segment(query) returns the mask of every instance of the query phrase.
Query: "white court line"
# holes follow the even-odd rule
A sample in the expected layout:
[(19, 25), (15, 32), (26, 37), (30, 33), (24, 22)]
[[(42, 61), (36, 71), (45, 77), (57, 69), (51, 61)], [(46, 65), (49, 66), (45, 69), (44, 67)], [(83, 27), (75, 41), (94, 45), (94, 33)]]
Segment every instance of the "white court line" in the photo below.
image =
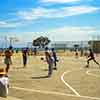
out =
[(15, 98), (17, 97), (7, 96), (7, 98), (1, 97), (0, 96), (0, 100), (22, 100), (24, 99)]
[(94, 77), (100, 78), (100, 76), (98, 75), (96, 75), (90, 72), (93, 72), (93, 70), (89, 71), (86, 71), (86, 74)]
[(64, 96), (72, 97), (81, 98), (95, 100), (100, 100), (100, 98), (93, 97), (85, 96), (80, 96), (69, 94), (62, 93), (58, 92), (48, 91), (38, 90), (25, 88), (17, 87), (10, 87), (17, 90), (21, 90), (31, 92), (35, 92), (45, 94), (57, 95)]
[(62, 82), (68, 87), (78, 96), (80, 96), (80, 94), (73, 88), (67, 83), (64, 79), (65, 74), (67, 74), (72, 71), (66, 71), (68, 72), (64, 72), (61, 77)]

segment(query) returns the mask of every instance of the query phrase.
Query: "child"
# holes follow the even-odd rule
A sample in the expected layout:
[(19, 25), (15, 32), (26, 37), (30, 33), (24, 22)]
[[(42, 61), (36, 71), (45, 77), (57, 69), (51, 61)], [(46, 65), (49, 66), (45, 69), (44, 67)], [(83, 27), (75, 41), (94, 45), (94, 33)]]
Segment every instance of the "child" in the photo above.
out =
[(95, 60), (94, 54), (92, 50), (93, 49), (89, 49), (89, 53), (87, 62), (87, 66), (85, 67), (89, 67), (89, 61), (93, 60), (100, 68), (100, 64)]
[(8, 93), (8, 85), (9, 87), (8, 82), (8, 77), (6, 76), (6, 72), (4, 68), (0, 68), (0, 97), (7, 97)]

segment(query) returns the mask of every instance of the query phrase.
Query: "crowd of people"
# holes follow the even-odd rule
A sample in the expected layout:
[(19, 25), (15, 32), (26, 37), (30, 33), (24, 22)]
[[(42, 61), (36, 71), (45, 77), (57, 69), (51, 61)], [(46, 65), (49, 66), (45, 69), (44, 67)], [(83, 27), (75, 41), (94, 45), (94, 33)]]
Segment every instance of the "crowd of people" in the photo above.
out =
[[(4, 62), (6, 66), (6, 68), (0, 68), (0, 96), (3, 97), (7, 97), (8, 93), (9, 83), (8, 78), (8, 74), (10, 67), (10, 66), (12, 63), (12, 58), (13, 52), (12, 48), (8, 48), (6, 51), (5, 49), (5, 53)], [(57, 66), (58, 58), (56, 52), (54, 48), (49, 49), (47, 46), (45, 49), (44, 56), (45, 54), (45, 58), (41, 57), (41, 60), (46, 61), (48, 66), (48, 77), (51, 77), (53, 72), (53, 70), (57, 70)], [(87, 63), (86, 67), (88, 68), (89, 67), (89, 63), (92, 59), (99, 67), (100, 69), (100, 65), (96, 60), (93, 52), (92, 49), (89, 49), (89, 55), (88, 53)], [(23, 48), (22, 51), (23, 64), (23, 68), (25, 68), (27, 64), (27, 59), (29, 52), (28, 48)], [(79, 55), (78, 56), (78, 51), (75, 51), (75, 55), (77, 59)], [(34, 53), (35, 57), (37, 53), (36, 49), (35, 48)], [(18, 52), (17, 50), (16, 54)]]
[[(8, 93), (9, 83), (8, 78), (8, 74), (10, 67), (10, 66), (12, 63), (12, 58), (13, 52), (12, 48), (7, 48), (9, 49), (6, 49), (4, 53), (5, 53), (4, 62), (6, 66), (6, 68), (0, 68), (0, 96), (3, 97), (7, 97)], [(51, 53), (47, 47), (45, 49), (45, 54), (44, 52), (45, 58), (43, 59), (45, 59), (48, 65), (48, 77), (50, 77), (52, 75), (53, 69), (55, 70), (57, 70), (57, 63), (55, 62), (59, 61), (57, 59), (56, 53), (53, 47), (51, 50)], [(24, 69), (26, 67), (27, 63), (27, 58), (29, 54), (29, 52), (28, 48), (23, 48), (22, 51), (23, 65)], [(35, 48), (34, 53), (35, 57), (37, 53), (37, 52)], [(53, 64), (54, 64), (54, 68), (53, 68)], [(15, 52), (18, 53), (18, 52), (19, 51)], [(43, 60), (42, 58), (41, 60)]]

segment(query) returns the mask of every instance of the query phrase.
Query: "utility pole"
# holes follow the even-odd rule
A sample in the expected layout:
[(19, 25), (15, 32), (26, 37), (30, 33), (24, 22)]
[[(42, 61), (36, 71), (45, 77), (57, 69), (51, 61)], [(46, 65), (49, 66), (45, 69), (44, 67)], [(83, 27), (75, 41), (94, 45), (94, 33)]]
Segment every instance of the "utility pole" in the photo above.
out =
[(7, 40), (7, 36), (4, 37), (5, 41), (5, 49), (7, 49), (7, 45), (8, 41)]

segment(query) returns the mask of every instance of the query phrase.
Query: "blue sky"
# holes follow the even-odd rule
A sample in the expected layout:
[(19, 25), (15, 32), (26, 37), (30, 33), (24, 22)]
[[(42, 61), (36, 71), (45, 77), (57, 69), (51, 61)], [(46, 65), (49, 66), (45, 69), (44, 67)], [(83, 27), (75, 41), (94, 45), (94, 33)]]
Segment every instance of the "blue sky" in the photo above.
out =
[(0, 37), (7, 36), (8, 38), (11, 37), (15, 37), (15, 36), (21, 41), (31, 41), (37, 37), (41, 35), (48, 36), (51, 40), (56, 41), (78, 40), (87, 40), (96, 35), (97, 36), (99, 36), (100, 34), (100, 0), (0, 0)]

